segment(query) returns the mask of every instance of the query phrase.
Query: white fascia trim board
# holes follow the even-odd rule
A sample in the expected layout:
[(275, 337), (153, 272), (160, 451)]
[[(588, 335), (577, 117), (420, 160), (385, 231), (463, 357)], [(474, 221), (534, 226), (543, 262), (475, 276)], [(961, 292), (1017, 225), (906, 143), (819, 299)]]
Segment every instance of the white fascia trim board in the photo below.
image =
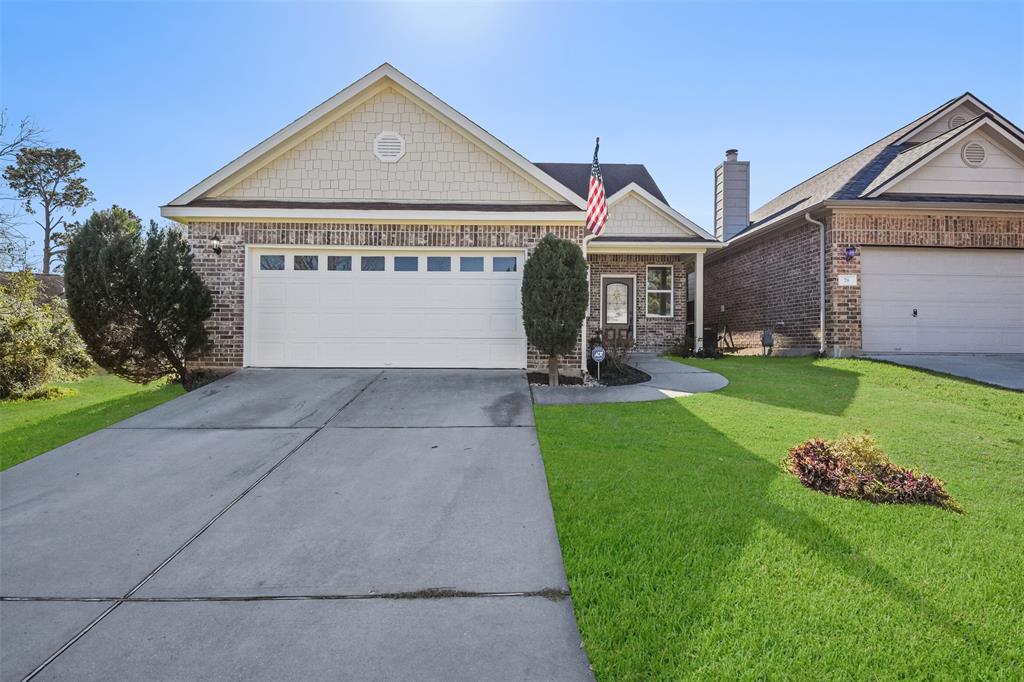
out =
[(687, 231), (704, 238), (715, 240), (714, 236), (709, 233), (687, 217), (653, 195), (635, 182), (631, 182), (609, 198), (607, 203), (610, 207), (617, 203), (630, 194), (635, 194), (645, 201), (670, 220), (677, 223)]
[(613, 254), (639, 254), (662, 255), (674, 255), (704, 253), (710, 249), (719, 249), (725, 247), (724, 243), (702, 243), (698, 245), (690, 245), (673, 242), (619, 242), (603, 244), (596, 242), (590, 242), (588, 246), (588, 253)]
[(585, 224), (586, 217), (583, 211), (510, 212), (482, 211), (364, 210), (330, 209), (201, 207), (167, 205), (160, 208), (160, 216), (184, 223), (203, 220), (234, 221), (279, 221), (378, 222), (427, 223), (472, 223)]
[(499, 140), (389, 64), (385, 63), (313, 109), (171, 201), (169, 205), (184, 205), (203, 195), (290, 139), (329, 116), (368, 89), (387, 79), (419, 99), (439, 117), (477, 139), (490, 149), (492, 153), (512, 164), (531, 178), (559, 196), (582, 209), (586, 209), (586, 201), (537, 167), (513, 149)]
[(1017, 148), (1019, 152), (1024, 153), (1024, 142), (1002, 130), (989, 119), (981, 118), (975, 122), (937, 146), (905, 169), (895, 175), (870, 193), (869, 197), (876, 198), (888, 191), (901, 182), (909, 178), (924, 167), (939, 154), (947, 150), (965, 137), (977, 131), (982, 128), (986, 128), (988, 132), (993, 133), (1005, 142)]
[(990, 107), (969, 93), (965, 93), (959, 97), (940, 107), (926, 117), (917, 125), (893, 143), (901, 144), (924, 128), (930, 125), (954, 108), (964, 103), (968, 103), (989, 114), (1007, 128), (1021, 132), (1019, 128)]

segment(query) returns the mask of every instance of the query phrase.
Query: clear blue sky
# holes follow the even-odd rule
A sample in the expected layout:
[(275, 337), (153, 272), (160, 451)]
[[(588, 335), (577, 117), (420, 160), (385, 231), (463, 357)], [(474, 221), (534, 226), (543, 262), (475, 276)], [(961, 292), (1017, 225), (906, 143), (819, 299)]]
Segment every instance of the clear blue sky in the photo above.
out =
[(76, 148), (87, 163), (85, 175), (97, 198), (93, 209), (120, 203), (146, 218), (157, 217), (159, 206), (386, 60), (533, 161), (589, 161), (594, 134), (601, 134), (603, 162), (645, 162), (673, 206), (705, 227), (712, 224), (712, 171), (727, 147), (737, 147), (752, 167), (752, 201), (755, 206), (967, 89), (1019, 124), (1024, 123), (1024, 4), (882, 3), (716, 4), (389, 4), (15, 3), (0, 3), (2, 26), (2, 103), (14, 118), (29, 115), (48, 131), (49, 144)]

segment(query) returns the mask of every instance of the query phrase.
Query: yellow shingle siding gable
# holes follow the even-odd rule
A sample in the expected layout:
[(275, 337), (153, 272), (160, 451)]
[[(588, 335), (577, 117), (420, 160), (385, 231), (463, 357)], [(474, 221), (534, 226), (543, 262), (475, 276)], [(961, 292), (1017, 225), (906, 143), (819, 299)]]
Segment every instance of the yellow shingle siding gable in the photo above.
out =
[(651, 237), (655, 236), (668, 237), (693, 236), (691, 232), (684, 230), (671, 220), (655, 209), (642, 199), (634, 195), (628, 195), (609, 207), (609, 219), (603, 234), (610, 236), (636, 236)]
[[(385, 200), (407, 201), (560, 203), (564, 200), (541, 188), (486, 152), (469, 138), (444, 123), (410, 98), (392, 87), (378, 94), (236, 184), (217, 194), (219, 198), (242, 199)], [(373, 152), (374, 139), (382, 131), (395, 131), (405, 139), (405, 154), (397, 163), (381, 162)]]

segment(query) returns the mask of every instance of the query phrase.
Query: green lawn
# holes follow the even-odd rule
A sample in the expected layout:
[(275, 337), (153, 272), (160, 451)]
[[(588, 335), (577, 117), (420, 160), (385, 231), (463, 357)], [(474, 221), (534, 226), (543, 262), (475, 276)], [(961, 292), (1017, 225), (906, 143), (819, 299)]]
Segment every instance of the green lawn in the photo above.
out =
[(0, 401), (0, 471), (8, 468), (58, 446), (136, 414), (182, 394), (184, 390), (177, 384), (169, 385), (158, 381), (144, 387), (107, 374), (99, 374), (74, 383), (57, 384), (77, 391), (75, 395), (51, 400), (19, 401)]
[[(535, 411), (560, 540), (584, 644), (599, 680), (740, 679), (1022, 679), (1024, 662), (1024, 395), (904, 368), (861, 360), (729, 358), (692, 363), (724, 374), (732, 383), (720, 392), (649, 403), (582, 406), (536, 406)], [(930, 507), (884, 506), (829, 497), (803, 487), (779, 465), (789, 447), (807, 438), (866, 430), (874, 434), (897, 463), (922, 469), (942, 479), (967, 512), (964, 516)]]

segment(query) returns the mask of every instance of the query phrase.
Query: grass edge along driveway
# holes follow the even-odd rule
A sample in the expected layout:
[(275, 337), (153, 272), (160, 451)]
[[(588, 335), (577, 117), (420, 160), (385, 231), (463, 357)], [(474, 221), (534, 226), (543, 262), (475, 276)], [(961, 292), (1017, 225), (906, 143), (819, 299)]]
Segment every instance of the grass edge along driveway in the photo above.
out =
[(120, 421), (183, 394), (181, 385), (156, 382), (146, 385), (135, 384), (110, 374), (96, 374), (78, 382), (55, 384), (75, 390), (75, 395), (49, 400), (17, 401), (0, 401), (0, 471), (8, 468), (71, 441)]
[[(564, 560), (583, 640), (599, 680), (694, 679), (1011, 678), (1024, 668), (1024, 553), (1021, 534), (1024, 527), (1024, 395), (897, 366), (861, 360), (816, 360), (808, 358), (730, 358), (692, 363), (724, 374), (732, 383), (720, 392), (649, 403), (534, 407)], [(968, 512), (962, 516), (931, 507), (883, 506), (829, 497), (803, 487), (779, 466), (788, 448), (806, 438), (870, 430), (898, 464), (919, 468), (942, 479)]]

